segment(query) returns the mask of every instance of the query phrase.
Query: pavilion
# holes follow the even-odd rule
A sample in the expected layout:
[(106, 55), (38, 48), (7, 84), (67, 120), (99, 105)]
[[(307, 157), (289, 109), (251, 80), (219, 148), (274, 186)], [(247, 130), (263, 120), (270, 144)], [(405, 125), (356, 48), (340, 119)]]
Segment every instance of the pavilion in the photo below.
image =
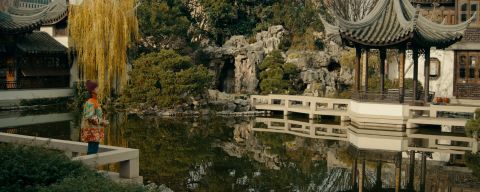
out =
[[(336, 42), (356, 49), (355, 72), (354, 99), (362, 101), (379, 101), (404, 103), (406, 100), (413, 103), (419, 102), (426, 104), (431, 101), (431, 95), (429, 87), (430, 74), (425, 73), (424, 90), (419, 90), (418, 83), (418, 62), (420, 54), (424, 54), (425, 58), (424, 71), (430, 71), (430, 48), (444, 49), (461, 40), (469, 24), (475, 19), (476, 15), (465, 22), (455, 25), (448, 25), (436, 23), (428, 19), (420, 14), (421, 10), (415, 7), (407, 0), (383, 0), (378, 2), (371, 12), (361, 20), (356, 22), (346, 20), (335, 14), (336, 23), (332, 24), (324, 21), (326, 35)], [(385, 90), (385, 62), (387, 54), (387, 49), (394, 49), (399, 51), (399, 74), (398, 81), (399, 87), (398, 91)], [(378, 49), (380, 64), (379, 68), (380, 72), (380, 90), (368, 90), (368, 54), (373, 49)], [(412, 50), (412, 55), (414, 63), (413, 68), (413, 90), (405, 90), (405, 64), (406, 50)], [(364, 69), (361, 75), (361, 67), (362, 51), (365, 57), (362, 68)], [(363, 83), (363, 89), (360, 88)]]
[(15, 0), (12, 4), (7, 6), (4, 11), (0, 11), (0, 89), (19, 89), (68, 87), (70, 78), (70, 68), (68, 60), (68, 49), (63, 45), (48, 34), (49, 33), (39, 31), (40, 27), (46, 25), (52, 25), (65, 19), (68, 13), (66, 0)]

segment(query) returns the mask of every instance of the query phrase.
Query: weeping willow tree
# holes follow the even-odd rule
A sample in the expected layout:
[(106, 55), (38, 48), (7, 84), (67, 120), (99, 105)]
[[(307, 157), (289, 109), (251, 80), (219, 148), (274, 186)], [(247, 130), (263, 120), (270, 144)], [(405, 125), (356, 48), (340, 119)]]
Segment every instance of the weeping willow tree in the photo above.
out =
[(127, 51), (132, 41), (136, 40), (138, 36), (138, 23), (135, 11), (137, 0), (84, 0), (80, 5), (72, 5), (69, 14), (69, 29), (70, 35), (73, 41), (73, 46), (76, 53), (79, 66), (80, 77), (83, 81), (89, 79), (98, 81), (99, 85), (98, 96), (102, 99), (111, 96), (112, 92), (120, 92), (126, 83), (127, 75)]

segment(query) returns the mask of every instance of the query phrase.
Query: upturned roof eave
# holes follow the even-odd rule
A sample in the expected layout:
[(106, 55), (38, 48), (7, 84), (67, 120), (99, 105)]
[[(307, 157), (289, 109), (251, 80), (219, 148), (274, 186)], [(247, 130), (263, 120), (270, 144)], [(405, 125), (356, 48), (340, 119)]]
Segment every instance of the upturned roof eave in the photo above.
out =
[[(365, 18), (358, 22), (347, 21), (337, 16), (337, 21), (336, 25), (328, 24), (326, 28), (326, 34), (329, 35), (341, 37), (343, 42), (354, 42), (352, 43), (347, 43), (347, 46), (354, 45), (361, 45), (371, 47), (391, 47), (397, 45), (410, 43), (424, 48), (433, 47), (442, 48), (447, 47), (461, 40), (468, 26), (476, 16), (476, 14), (466, 22), (456, 25), (449, 25), (439, 24), (431, 21), (419, 14), (420, 9), (413, 7), (408, 0), (385, 0), (379, 2), (371, 13), (368, 14)], [(406, 33), (398, 37), (398, 33), (387, 33), (391, 29), (387, 27), (377, 27), (385, 25), (377, 22), (388, 22), (381, 14), (387, 15), (392, 14), (396, 15), (395, 25), (391, 25), (403, 28), (399, 32)], [(364, 36), (366, 30), (370, 34), (384, 34), (380, 37)], [(386, 10), (394, 11), (386, 13)], [(372, 33), (372, 29), (377, 31)]]

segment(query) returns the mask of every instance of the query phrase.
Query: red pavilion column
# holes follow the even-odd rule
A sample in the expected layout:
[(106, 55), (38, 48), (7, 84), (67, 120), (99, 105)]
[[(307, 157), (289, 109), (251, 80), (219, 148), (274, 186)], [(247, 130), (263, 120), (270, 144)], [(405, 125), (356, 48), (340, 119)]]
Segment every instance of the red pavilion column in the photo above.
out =
[(358, 93), (360, 91), (361, 87), (360, 69), (361, 63), (361, 56), (362, 52), (361, 48), (357, 47), (356, 48), (355, 66), (355, 89), (354, 91)]
[(385, 90), (385, 67), (386, 53), (386, 49), (380, 49), (380, 93), (382, 93), (383, 94)]
[(413, 68), (414, 66), (413, 73), (413, 100), (415, 101), (419, 99), (418, 94), (418, 59), (419, 53), (417, 48), (414, 48), (413, 51), (413, 56), (412, 54), (413, 60)]
[(399, 78), (399, 100), (400, 103), (404, 103), (405, 89), (405, 79), (404, 81), (405, 73), (405, 57), (406, 59), (405, 53), (405, 49), (401, 49), (400, 51), (399, 49)]
[(426, 48), (428, 49), (425, 49), (425, 55), (424, 72), (424, 79), (425, 77), (424, 84), (424, 104), (428, 104), (430, 102), (429, 97), (429, 89), (430, 71), (430, 48)]

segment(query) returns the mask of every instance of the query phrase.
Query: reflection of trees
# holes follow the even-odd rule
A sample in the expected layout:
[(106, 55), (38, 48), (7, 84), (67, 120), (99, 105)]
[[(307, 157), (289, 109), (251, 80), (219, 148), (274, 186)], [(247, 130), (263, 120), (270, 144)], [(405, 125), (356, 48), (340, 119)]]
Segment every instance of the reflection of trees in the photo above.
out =
[(198, 165), (213, 161), (216, 155), (211, 146), (211, 142), (223, 138), (231, 138), (231, 135), (227, 136), (224, 135), (233, 131), (224, 129), (226, 123), (219, 120), (213, 120), (199, 119), (195, 122), (191, 119), (182, 119), (178, 120), (168, 119), (150, 119), (130, 118), (126, 125), (127, 129), (126, 136), (130, 147), (140, 149), (140, 169), (145, 179), (159, 183), (165, 184), (176, 191), (180, 191), (185, 190), (190, 170), (195, 168)]
[(465, 162), (468, 167), (472, 170), (473, 174), (479, 182), (480, 180), (480, 154), (477, 154), (467, 153), (465, 157)]

